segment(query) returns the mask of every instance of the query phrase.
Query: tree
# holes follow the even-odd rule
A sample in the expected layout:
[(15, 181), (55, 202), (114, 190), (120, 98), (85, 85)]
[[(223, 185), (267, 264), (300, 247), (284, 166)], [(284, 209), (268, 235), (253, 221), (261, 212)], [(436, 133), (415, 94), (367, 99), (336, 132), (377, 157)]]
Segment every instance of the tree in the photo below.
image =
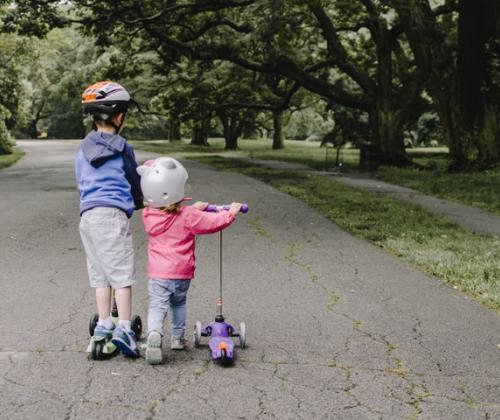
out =
[(8, 110), (0, 104), (0, 155), (12, 153), (12, 139), (9, 131), (7, 128), (5, 120), (8, 120), (10, 114)]
[[(114, 18), (122, 23), (118, 28), (134, 23), (145, 38), (174, 55), (183, 54), (195, 59), (206, 60), (227, 60), (251, 70), (279, 75), (293, 80), (305, 88), (341, 105), (363, 110), (369, 114), (372, 141), (379, 144), (386, 162), (396, 164), (408, 163), (404, 154), (403, 131), (405, 120), (404, 109), (419, 96), (421, 83), (417, 73), (408, 67), (397, 67), (394, 62), (400, 58), (403, 64), (409, 61), (397, 39), (401, 32), (390, 28), (388, 19), (383, 17), (387, 10), (369, 0), (359, 0), (362, 12), (357, 5), (341, 0), (328, 7), (318, 0), (309, 0), (305, 2), (213, 1), (179, 5), (166, 5), (152, 0), (146, 5), (128, 3)], [(108, 25), (102, 25), (102, 21), (114, 8), (109, 4), (103, 7), (90, 7), (96, 23), (92, 28), (102, 36), (112, 35)], [(340, 22), (359, 22), (346, 27)], [(340, 76), (332, 81), (334, 71)], [(367, 29), (359, 35), (360, 28)], [(350, 36), (342, 35), (347, 30)], [(369, 68), (369, 62), (376, 63)], [(89, 20), (90, 14), (84, 14)]]
[[(343, 0), (326, 3), (319, 0), (298, 1), (212, 0), (189, 3), (167, 3), (156, 0), (142, 2), (124, 1), (119, 6), (114, 2), (91, 3), (75, 0), (81, 22), (86, 23), (86, 28), (102, 42), (130, 38), (130, 33), (142, 39), (149, 49), (158, 51), (161, 56), (173, 60), (182, 55), (201, 61), (226, 60), (253, 71), (278, 75), (292, 80), (309, 90), (339, 104), (364, 111), (369, 114), (372, 141), (379, 144), (387, 163), (403, 164), (407, 162), (404, 154), (403, 133), (405, 113), (401, 111), (419, 95), (420, 85), (416, 72), (404, 64), (410, 63), (397, 39), (401, 32), (390, 27), (390, 12), (378, 2), (370, 0), (357, 0), (356, 4)], [(52, 14), (49, 20), (62, 24), (65, 20)]]
[[(0, 67), (0, 154), (7, 154), (12, 152), (12, 144), (10, 131), (15, 127), (19, 119), (19, 107), (22, 88), (21, 81), (22, 68), (29, 60), (31, 56), (30, 47), (30, 40), (21, 37), (13, 34), (5, 34), (0, 32), (0, 61), (2, 64)], [(2, 11), (0, 7), (0, 18)]]
[(46, 39), (32, 40), (30, 45), (31, 59), (20, 71), (20, 78), (22, 82), (23, 89), (16, 93), (22, 102), (23, 115), (16, 127), (18, 132), (25, 133), (35, 139), (41, 131), (46, 131), (51, 138), (80, 138), (84, 136), (86, 131), (81, 106), (80, 97), (83, 89), (91, 83), (102, 78), (109, 61), (109, 55), (99, 55), (91, 38), (85, 38), (73, 28), (56, 29), (48, 33)]
[(458, 19), (439, 20), (427, 1), (415, 0), (392, 0), (409, 41), (418, 66), (426, 76), (426, 86), (438, 111), (452, 159), (452, 169), (459, 170), (474, 164), (484, 168), (498, 163), (500, 159), (500, 144), (498, 111), (495, 104), (499, 100), (495, 93), (494, 76), (499, 70), (499, 52), (498, 35), (500, 35), (500, 3), (493, 0), (481, 0), (474, 2), (466, 0), (448, 1), (441, 8), (458, 11)]

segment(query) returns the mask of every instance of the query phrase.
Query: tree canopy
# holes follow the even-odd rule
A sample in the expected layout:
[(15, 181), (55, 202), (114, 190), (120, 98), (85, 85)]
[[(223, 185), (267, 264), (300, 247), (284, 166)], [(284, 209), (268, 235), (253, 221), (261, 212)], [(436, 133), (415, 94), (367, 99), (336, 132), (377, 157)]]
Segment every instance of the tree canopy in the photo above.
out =
[[(117, 77), (128, 82), (145, 103), (150, 118), (141, 120), (167, 127), (156, 131), (158, 135), (175, 139), (180, 137), (180, 126), (190, 129), (193, 143), (205, 144), (211, 131), (220, 129), (226, 140), (226, 148), (236, 148), (240, 135), (257, 131), (266, 114), (273, 123), (273, 148), (283, 147), (282, 119), (288, 120), (292, 111), (312, 103), (308, 98), (317, 97), (326, 113), (336, 121), (338, 133), (352, 141), (373, 143), (379, 147), (383, 164), (410, 165), (405, 152), (406, 143), (413, 140), (425, 142), (428, 136), (440, 138), (450, 147), (451, 168), (462, 169), (472, 166), (488, 167), (497, 164), (500, 158), (499, 120), (500, 6), (495, 0), (354, 0), (229, 0), (141, 1), (125, 0), (120, 2), (76, 0), (63, 4), (54, 0), (42, 2), (18, 1), (4, 5), (1, 30), (21, 36), (54, 37), (54, 28), (77, 28), (81, 33), (78, 47), (61, 54), (51, 68), (40, 66), (37, 70), (45, 75), (34, 76), (42, 92), (44, 80), (59, 72), (61, 85), (68, 92), (98, 77)], [(50, 119), (52, 133), (64, 125), (59, 119)], [(32, 121), (38, 113), (36, 105), (29, 113)], [(62, 129), (77, 133), (77, 126)], [(51, 43), (46, 48), (58, 49)], [(73, 109), (69, 102), (64, 109)]]

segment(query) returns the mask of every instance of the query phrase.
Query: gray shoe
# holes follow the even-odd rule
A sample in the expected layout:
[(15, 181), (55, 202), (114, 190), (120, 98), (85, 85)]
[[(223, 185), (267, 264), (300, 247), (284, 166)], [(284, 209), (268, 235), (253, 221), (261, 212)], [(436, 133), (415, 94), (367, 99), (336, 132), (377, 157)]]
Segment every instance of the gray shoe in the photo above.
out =
[(174, 350), (184, 350), (186, 345), (186, 341), (184, 337), (172, 337), (171, 340), (171, 349)]
[(147, 341), (147, 346), (145, 356), (147, 362), (152, 365), (160, 364), (163, 362), (162, 343), (162, 338), (161, 334), (156, 331), (152, 331), (148, 336)]

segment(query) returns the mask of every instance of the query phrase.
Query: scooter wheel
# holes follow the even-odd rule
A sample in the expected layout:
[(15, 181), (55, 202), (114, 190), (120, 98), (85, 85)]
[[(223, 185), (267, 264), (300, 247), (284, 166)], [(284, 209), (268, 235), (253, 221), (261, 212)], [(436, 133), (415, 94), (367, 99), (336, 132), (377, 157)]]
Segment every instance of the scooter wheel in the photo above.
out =
[(136, 339), (139, 340), (141, 337), (143, 328), (142, 323), (140, 316), (136, 315), (134, 315), (131, 320), (131, 328), (135, 335), (136, 335)]
[(228, 357), (226, 351), (227, 350), (222, 349), (221, 352), (221, 356), (219, 360), (220, 365), (225, 367), (230, 366), (233, 364), (233, 359)]
[(94, 360), (103, 360), (105, 357), (103, 352), (104, 348), (104, 342), (102, 341), (94, 341), (92, 342), (91, 353), (91, 358)]
[(246, 347), (246, 324), (243, 322), (241, 322), (239, 326), (239, 341), (241, 349)]
[(98, 322), (99, 317), (98, 314), (93, 314), (95, 315), (92, 315), (89, 321), (89, 333), (91, 337), (94, 335), (94, 332)]
[(196, 348), (200, 346), (202, 333), (202, 326), (200, 321), (196, 321), (194, 328), (193, 335), (193, 343)]

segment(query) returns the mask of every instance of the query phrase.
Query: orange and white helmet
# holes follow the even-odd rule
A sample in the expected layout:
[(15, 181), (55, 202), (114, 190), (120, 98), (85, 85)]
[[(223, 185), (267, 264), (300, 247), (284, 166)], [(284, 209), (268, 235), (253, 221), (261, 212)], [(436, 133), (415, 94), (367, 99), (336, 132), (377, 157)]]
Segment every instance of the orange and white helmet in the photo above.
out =
[(126, 89), (118, 83), (107, 80), (93, 84), (86, 88), (82, 95), (82, 103), (84, 113), (97, 114), (108, 117), (106, 119), (118, 113), (127, 111), (130, 105), (134, 103)]

